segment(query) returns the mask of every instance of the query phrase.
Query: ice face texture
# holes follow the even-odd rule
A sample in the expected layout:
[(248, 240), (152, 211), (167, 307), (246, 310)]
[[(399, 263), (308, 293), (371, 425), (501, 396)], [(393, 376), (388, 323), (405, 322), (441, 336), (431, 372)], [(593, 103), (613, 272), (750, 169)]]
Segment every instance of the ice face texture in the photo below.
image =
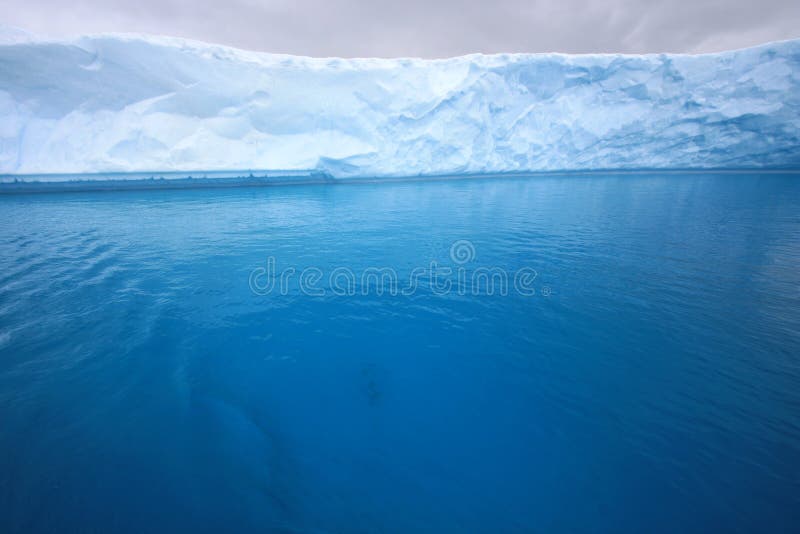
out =
[(255, 169), (317, 169), (338, 177), (394, 176), (596, 169), (731, 168), (800, 167), (800, 39), (741, 50), (708, 55), (579, 55), (543, 54), (473, 55), (441, 60), (397, 59), (319, 59), (251, 52), (179, 39), (131, 35), (103, 35), (64, 41), (0, 38), (0, 174), (71, 173)]

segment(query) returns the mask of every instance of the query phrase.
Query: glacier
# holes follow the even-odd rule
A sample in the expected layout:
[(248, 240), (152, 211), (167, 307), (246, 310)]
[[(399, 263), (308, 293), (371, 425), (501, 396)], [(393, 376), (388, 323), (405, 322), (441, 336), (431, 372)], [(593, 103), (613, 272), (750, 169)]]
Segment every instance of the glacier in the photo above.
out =
[(362, 59), (316, 58), (254, 52), (176, 38), (121, 34), (105, 34), (57, 40), (7, 32), (0, 40), (0, 181), (75, 179), (76, 175), (105, 179), (161, 173), (169, 178), (205, 171), (231, 176), (261, 171), (316, 172), (335, 178), (384, 177), (626, 169), (705, 169), (800, 168), (800, 40), (771, 43), (751, 48), (712, 54), (587, 55), (533, 54), (471, 55), (446, 59)]

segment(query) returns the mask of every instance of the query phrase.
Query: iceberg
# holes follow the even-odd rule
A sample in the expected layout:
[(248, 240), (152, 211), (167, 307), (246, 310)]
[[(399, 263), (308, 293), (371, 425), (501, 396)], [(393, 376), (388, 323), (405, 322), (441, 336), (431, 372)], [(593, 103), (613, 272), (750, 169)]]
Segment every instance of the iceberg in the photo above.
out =
[(24, 34), (0, 39), (0, 180), (7, 182), (38, 176), (38, 180), (74, 179), (76, 174), (103, 177), (163, 173), (168, 177), (187, 177), (199, 171), (247, 175), (257, 171), (312, 172), (338, 179), (351, 178), (595, 170), (800, 168), (800, 39), (715, 54), (586, 55), (546, 54), (471, 55), (446, 59), (361, 59), (315, 58), (254, 52), (175, 38), (122, 34), (108, 34), (53, 40)]

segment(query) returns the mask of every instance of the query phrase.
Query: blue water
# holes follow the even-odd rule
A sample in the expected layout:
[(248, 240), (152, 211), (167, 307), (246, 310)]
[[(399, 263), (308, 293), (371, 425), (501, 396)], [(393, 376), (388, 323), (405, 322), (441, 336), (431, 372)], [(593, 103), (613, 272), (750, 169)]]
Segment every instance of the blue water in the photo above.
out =
[[(0, 200), (0, 532), (272, 531), (277, 532), (765, 532), (794, 532), (800, 522), (800, 174), (647, 174), (544, 177), (334, 186), (294, 186), (241, 189), (10, 195)], [(357, 275), (370, 267), (393, 268), (402, 290), (415, 268), (424, 268), (413, 291), (394, 295), (358, 280), (353, 294), (335, 294), (328, 275), (337, 267)], [(510, 273), (536, 271), (525, 291), (471, 291), (471, 273), (483, 266)], [(323, 277), (310, 287), (294, 278), (266, 295), (268, 257), (278, 270), (316, 268)], [(450, 291), (434, 284), (431, 262), (452, 271)], [(457, 241), (466, 253), (450, 257)]]

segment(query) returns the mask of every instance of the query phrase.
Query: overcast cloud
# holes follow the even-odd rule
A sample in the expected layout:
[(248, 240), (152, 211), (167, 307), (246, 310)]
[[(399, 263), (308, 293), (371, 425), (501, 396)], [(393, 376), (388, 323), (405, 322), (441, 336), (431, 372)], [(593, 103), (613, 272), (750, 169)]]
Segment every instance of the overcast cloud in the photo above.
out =
[(706, 52), (748, 46), (768, 41), (800, 37), (800, 0), (609, 0), (602, 2), (587, 0), (409, 0), (405, 1), (371, 0), (0, 0), (0, 22), (38, 33), (53, 36), (105, 32), (139, 32), (179, 36), (256, 50), (318, 56), (404, 56), (443, 57), (476, 52), (492, 53), (499, 52)]

